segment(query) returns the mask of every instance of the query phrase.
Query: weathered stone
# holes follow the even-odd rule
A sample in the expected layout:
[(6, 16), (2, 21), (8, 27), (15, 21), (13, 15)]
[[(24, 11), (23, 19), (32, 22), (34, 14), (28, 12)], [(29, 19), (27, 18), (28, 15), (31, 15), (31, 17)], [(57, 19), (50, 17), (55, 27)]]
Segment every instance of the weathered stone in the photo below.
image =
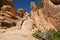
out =
[(16, 26), (17, 25), (17, 21), (18, 19), (21, 20), (21, 18), (20, 17), (16, 15), (16, 11), (13, 4), (12, 0), (0, 0), (0, 26), (2, 26), (4, 28), (5, 27), (9, 28), (10, 27)]
[[(44, 16), (42, 8), (44, 8), (42, 6), (44, 5), (41, 6), (40, 8), (40, 5), (38, 10), (35, 9), (37, 8), (33, 8), (37, 6), (33, 6), (31, 11), (31, 15), (32, 17), (31, 18), (33, 19), (34, 23), (38, 29), (39, 30), (42, 32), (44, 32), (51, 29), (54, 30), (56, 30), (54, 26), (55, 25), (53, 25), (49, 22), (51, 21), (47, 22)], [(42, 1), (41, 5), (42, 3), (43, 5), (43, 0), (41, 0)], [(34, 5), (35, 5), (35, 4), (34, 3)]]
[(31, 2), (31, 18), (33, 19), (35, 14), (33, 12), (37, 11), (36, 10), (36, 6), (35, 2)]
[(12, 1), (13, 0), (0, 0), (0, 8), (4, 5), (9, 5), (13, 7), (14, 7)]
[(1, 8), (2, 13), (3, 12), (7, 12), (6, 11), (10, 12), (14, 14), (16, 14), (16, 11), (12, 6), (8, 5), (3, 5)]
[(36, 10), (36, 6), (35, 2), (31, 2), (30, 5), (31, 3), (31, 8), (32, 10)]
[[(16, 11), (13, 4), (12, 0), (0, 0), (0, 14), (1, 16), (5, 16), (11, 18), (16, 19), (16, 17), (12, 16), (11, 13), (15, 15), (16, 15)], [(9, 13), (10, 13), (10, 14), (9, 15)]]
[(25, 16), (25, 11), (22, 9), (18, 9), (17, 13), (19, 14), (16, 14), (22, 18)]
[(15, 15), (16, 13), (16, 11), (13, 4), (12, 0), (0, 0), (0, 12), (1, 10), (0, 14), (1, 12), (6, 14), (2, 15), (4, 16), (4, 15), (8, 17), (13, 17), (11, 15), (7, 13), (7, 11)]
[[(38, 30), (43, 31), (44, 30), (42, 26), (39, 25), (41, 24), (40, 21), (39, 14), (35, 7), (36, 7), (35, 3), (33, 2), (31, 2), (31, 8), (32, 6), (31, 14), (31, 18), (32, 18), (34, 23), (38, 29)], [(34, 5), (35, 5), (35, 6), (34, 7)], [(39, 30), (39, 28), (40, 28), (40, 29)]]
[(31, 18), (30, 17), (30, 14), (27, 12), (25, 12), (25, 16), (23, 16), (27, 19)]
[[(42, 9), (44, 11), (42, 11), (44, 16), (47, 21), (49, 20), (56, 28), (60, 28), (60, 0), (44, 0), (44, 5)], [(59, 4), (56, 5), (57, 2)], [(55, 4), (53, 3), (54, 1), (55, 3)]]
[(44, 0), (38, 0), (38, 9), (43, 8), (43, 6)]

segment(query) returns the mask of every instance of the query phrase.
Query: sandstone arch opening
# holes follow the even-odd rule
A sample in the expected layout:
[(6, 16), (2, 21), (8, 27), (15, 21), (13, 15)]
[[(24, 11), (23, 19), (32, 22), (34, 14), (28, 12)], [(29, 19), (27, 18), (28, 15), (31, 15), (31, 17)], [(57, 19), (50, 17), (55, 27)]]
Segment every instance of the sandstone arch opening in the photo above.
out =
[(53, 4), (58, 5), (60, 5), (60, 0), (50, 0)]

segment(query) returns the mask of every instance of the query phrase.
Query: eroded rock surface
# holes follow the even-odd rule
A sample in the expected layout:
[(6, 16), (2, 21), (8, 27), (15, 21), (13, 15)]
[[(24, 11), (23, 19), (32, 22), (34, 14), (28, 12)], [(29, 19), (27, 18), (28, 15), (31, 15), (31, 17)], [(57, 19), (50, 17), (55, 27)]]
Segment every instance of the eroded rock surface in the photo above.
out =
[(28, 19), (26, 20), (25, 20), (21, 28), (21, 30), (17, 30), (9, 31), (2, 33), (1, 32), (0, 39), (1, 40), (39, 40), (35, 38), (31, 35), (33, 34), (32, 29), (32, 19)]
[(17, 19), (21, 19), (20, 18), (19, 16), (16, 16), (16, 13), (12, 0), (0, 0), (0, 27), (4, 27), (2, 26), (9, 28), (7, 27), (11, 27), (15, 25), (16, 27), (16, 23)]
[(52, 2), (51, 1), (51, 0), (45, 0), (44, 1), (43, 13), (45, 18), (45, 19), (49, 20), (56, 28), (60, 28), (60, 5), (60, 1), (56, 0), (52, 0), (53, 1), (56, 1), (54, 2), (59, 3), (59, 5), (57, 5)]

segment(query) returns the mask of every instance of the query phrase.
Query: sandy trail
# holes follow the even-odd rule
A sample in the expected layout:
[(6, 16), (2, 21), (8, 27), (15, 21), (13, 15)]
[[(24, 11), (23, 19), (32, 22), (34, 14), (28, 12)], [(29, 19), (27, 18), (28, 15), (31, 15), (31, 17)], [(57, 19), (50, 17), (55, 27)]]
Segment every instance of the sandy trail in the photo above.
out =
[(22, 28), (23, 29), (19, 30), (8, 31), (4, 33), (0, 33), (1, 35), (0, 36), (0, 40), (39, 40), (35, 38), (32, 36), (32, 29), (31, 31), (32, 25), (32, 20), (30, 19), (27, 20), (25, 20), (22, 26)]

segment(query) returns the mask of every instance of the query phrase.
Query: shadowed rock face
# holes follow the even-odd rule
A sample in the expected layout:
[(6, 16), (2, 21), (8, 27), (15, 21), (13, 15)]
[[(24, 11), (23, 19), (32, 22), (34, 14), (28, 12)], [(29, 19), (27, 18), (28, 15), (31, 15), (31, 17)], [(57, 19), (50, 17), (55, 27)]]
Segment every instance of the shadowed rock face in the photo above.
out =
[(9, 5), (13, 6), (13, 5), (12, 1), (4, 0), (0, 0), (0, 6), (5, 5)]
[(16, 26), (16, 24), (12, 22), (13, 23), (5, 22), (1, 22), (1, 23), (2, 28), (6, 27), (4, 28), (9, 28), (13, 26)]
[[(60, 28), (60, 5), (60, 0), (44, 0), (44, 4), (43, 11), (45, 18), (48, 22), (48, 19), (56, 28)], [(55, 4), (59, 4), (59, 5), (57, 5)]]
[(51, 2), (57, 5), (59, 5), (60, 4), (60, 0), (50, 0)]
[(9, 5), (13, 7), (13, 5), (12, 0), (0, 0), (0, 8), (4, 5)]

